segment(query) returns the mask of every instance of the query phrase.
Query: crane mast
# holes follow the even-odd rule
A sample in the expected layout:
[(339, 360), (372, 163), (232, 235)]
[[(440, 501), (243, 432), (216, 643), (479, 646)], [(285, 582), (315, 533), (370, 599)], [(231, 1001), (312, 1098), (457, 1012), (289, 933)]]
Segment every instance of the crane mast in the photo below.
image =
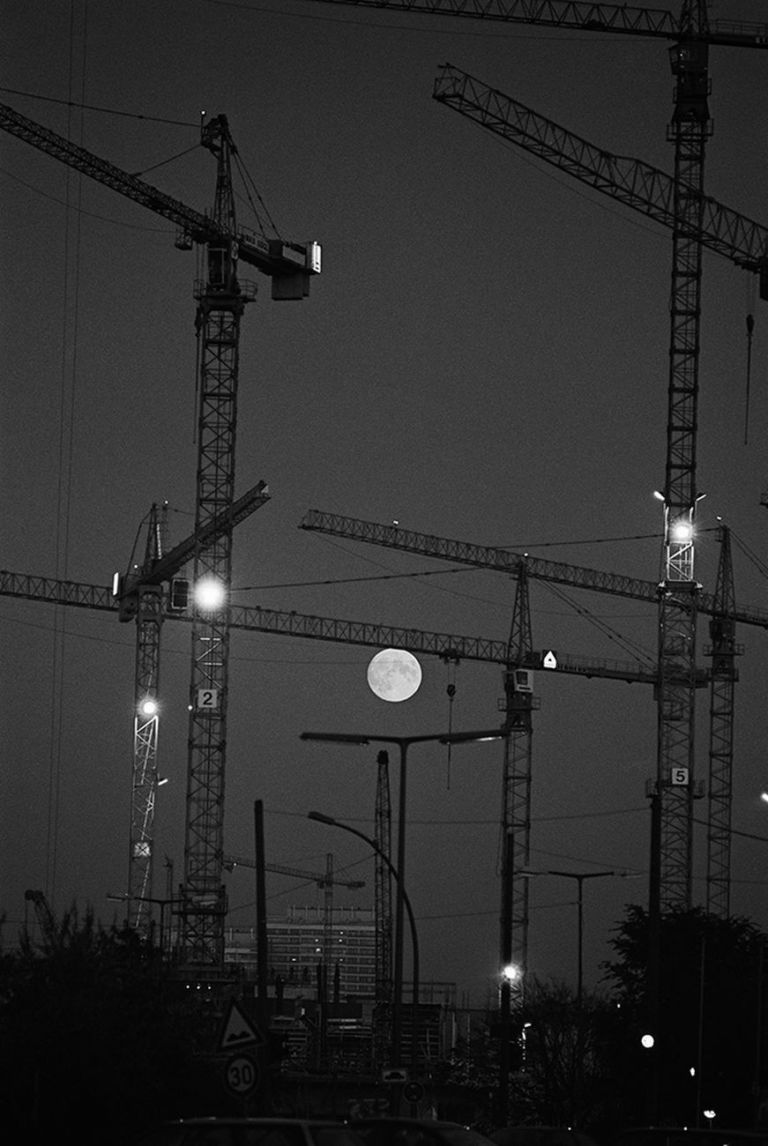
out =
[[(154, 849), (154, 812), (157, 787), (158, 715), (157, 704), (159, 695), (160, 651), (164, 606), (162, 584), (145, 582), (136, 592), (136, 646), (134, 684), (134, 729), (127, 901), (128, 916), (132, 926), (143, 934), (148, 931), (151, 913)], [(146, 570), (164, 555), (167, 530), (167, 507), (153, 505), (150, 512), (143, 566)]]
[(707, 910), (723, 918), (730, 916), (731, 826), (734, 708), (735, 683), (737, 676), (735, 657), (743, 652), (743, 647), (735, 641), (735, 603), (731, 551), (730, 529), (722, 523), (719, 528), (720, 552), (715, 592), (718, 611), (709, 622), (710, 644), (707, 650), (711, 658), (710, 680), (710, 725), (707, 870)]
[(695, 789), (695, 665), (697, 598), (700, 587), (695, 580), (695, 512), (697, 504), (696, 447), (698, 412), (702, 266), (703, 184), (706, 140), (711, 130), (708, 105), (709, 85), (706, 5), (703, 0), (684, 0), (681, 22), (682, 37), (672, 50), (672, 69), (676, 79), (675, 108), (668, 135), (675, 147), (672, 278), (670, 308), (671, 328), (665, 484), (662, 493), (664, 507), (663, 578), (659, 592), (659, 681), (657, 699), (657, 788), (660, 800), (660, 856), (659, 889), (661, 910), (691, 908), (693, 812)]
[(518, 575), (508, 645), (508, 662), (504, 672), (505, 708), (505, 726), (509, 733), (504, 742), (504, 758), (502, 776), (501, 853), (500, 951), (523, 972), (527, 966), (529, 915), (529, 881), (518, 874), (530, 867), (532, 748), (534, 697), (528, 674), (523, 667), (532, 663), (532, 630), (527, 569), (523, 563)]
[[(189, 708), (187, 798), (181, 917), (181, 962), (216, 967), (224, 963), (224, 922), (228, 905), (222, 878), (223, 834), (229, 658), (229, 612), (227, 607), (232, 573), (232, 527), (230, 523), (194, 550), (193, 567), (194, 600)], [(200, 535), (234, 502), (235, 460), (240, 324), (246, 302), (253, 297), (242, 290), (238, 281), (235, 212), (231, 173), (232, 141), (226, 118), (220, 115), (204, 127), (202, 142), (218, 161), (213, 221), (225, 237), (212, 239), (207, 246), (207, 281), (196, 291), (199, 362), (198, 453), (195, 534)], [(200, 600), (203, 588), (215, 598), (210, 603)]]

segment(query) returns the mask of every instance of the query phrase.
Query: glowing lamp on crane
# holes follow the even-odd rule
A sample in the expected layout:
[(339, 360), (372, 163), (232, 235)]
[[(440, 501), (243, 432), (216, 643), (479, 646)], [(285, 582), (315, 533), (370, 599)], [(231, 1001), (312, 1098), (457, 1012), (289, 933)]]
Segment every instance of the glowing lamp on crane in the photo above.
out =
[(158, 715), (159, 709), (157, 701), (151, 697), (145, 697), (139, 702), (138, 709), (138, 714), (146, 719), (150, 719)]
[(224, 586), (220, 580), (214, 577), (206, 577), (198, 581), (194, 589), (194, 596), (195, 602), (200, 609), (206, 611), (214, 611), (222, 607), (225, 601), (226, 595)]
[(670, 531), (670, 535), (672, 540), (680, 544), (684, 544), (691, 541), (694, 535), (693, 523), (685, 518), (681, 518), (671, 524)]

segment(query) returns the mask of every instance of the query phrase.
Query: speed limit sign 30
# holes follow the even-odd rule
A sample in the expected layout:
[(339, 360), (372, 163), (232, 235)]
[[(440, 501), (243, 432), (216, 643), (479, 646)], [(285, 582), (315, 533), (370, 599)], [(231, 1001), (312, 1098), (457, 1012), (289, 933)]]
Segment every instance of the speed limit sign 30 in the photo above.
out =
[(226, 1084), (231, 1093), (242, 1096), (250, 1093), (254, 1090), (258, 1083), (259, 1074), (257, 1065), (252, 1058), (243, 1054), (238, 1054), (229, 1059), (225, 1066), (225, 1076)]

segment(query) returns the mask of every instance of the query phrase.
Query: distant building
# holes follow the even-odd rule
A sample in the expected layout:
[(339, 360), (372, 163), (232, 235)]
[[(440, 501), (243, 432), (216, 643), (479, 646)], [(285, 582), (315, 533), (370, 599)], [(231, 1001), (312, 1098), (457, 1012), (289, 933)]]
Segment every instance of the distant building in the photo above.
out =
[[(328, 993), (342, 1001), (352, 998), (373, 1000), (375, 993), (375, 932), (373, 910), (364, 908), (333, 907), (331, 924), (326, 935), (326, 918), (324, 908), (290, 906), (284, 918), (267, 919), (268, 950), (268, 979), (271, 987), (280, 979), (286, 997), (315, 996), (319, 969), (324, 963), (324, 947), (327, 939), (330, 949), (328, 964)], [(256, 974), (256, 936), (254, 928), (227, 928), (225, 932), (225, 960), (242, 968), (249, 977)]]

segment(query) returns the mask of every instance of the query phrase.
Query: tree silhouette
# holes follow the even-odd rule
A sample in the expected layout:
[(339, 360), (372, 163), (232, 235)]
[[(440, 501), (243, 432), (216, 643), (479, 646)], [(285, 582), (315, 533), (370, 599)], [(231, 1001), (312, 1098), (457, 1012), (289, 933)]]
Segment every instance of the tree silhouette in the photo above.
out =
[(195, 1051), (195, 1022), (187, 1006), (174, 1000), (172, 985), (167, 981), (159, 950), (128, 928), (102, 928), (89, 909), (82, 917), (74, 907), (51, 925), (37, 943), (24, 930), (17, 950), (0, 952), (0, 1073), (2, 1077), (0, 1112), (3, 1126), (28, 1141), (52, 1141), (72, 1134), (80, 1143), (102, 1141), (127, 1142), (137, 1130), (166, 1116), (208, 1112), (199, 1105), (211, 1091), (209, 1068)]

